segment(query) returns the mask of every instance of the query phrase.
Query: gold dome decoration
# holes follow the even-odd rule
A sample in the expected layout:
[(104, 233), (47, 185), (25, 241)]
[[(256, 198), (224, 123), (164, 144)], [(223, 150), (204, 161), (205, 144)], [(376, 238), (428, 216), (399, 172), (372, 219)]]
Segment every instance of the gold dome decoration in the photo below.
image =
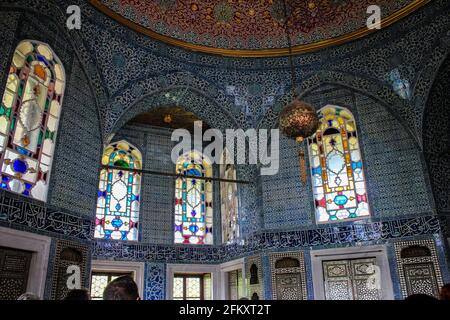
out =
[[(319, 120), (316, 112), (312, 106), (302, 101), (300, 101), (296, 98), (289, 104), (288, 104), (280, 114), (279, 121), (279, 128), (284, 135), (288, 137), (296, 140), (298, 144), (302, 144), (306, 138), (314, 134), (317, 130), (319, 126)], [(300, 174), (302, 182), (305, 184), (307, 180), (305, 154), (303, 147), (301, 145), (298, 153), (299, 157)]]
[[(205, 44), (189, 42), (189, 41), (163, 34), (141, 24), (117, 11), (105, 2), (100, 0), (88, 0), (91, 5), (109, 17), (115, 20), (125, 26), (135, 31), (167, 44), (180, 47), (192, 51), (223, 56), (240, 57), (249, 57), (253, 58), (262, 57), (273, 57), (286, 56), (292, 53), (297, 54), (311, 52), (332, 46), (340, 45), (370, 35), (378, 30), (369, 29), (365, 26), (347, 33), (333, 37), (326, 38), (317, 41), (293, 46), (291, 51), (287, 48), (269, 48), (249, 49), (227, 48), (216, 47)], [(411, 0), (406, 5), (383, 18), (381, 22), (381, 27), (385, 28), (404, 18), (430, 2), (432, 0)], [(314, 11), (317, 7), (317, 1), (313, 0), (307, 3), (307, 9)], [(193, 3), (189, 7), (191, 11), (197, 12), (201, 9), (197, 3)], [(241, 25), (241, 20), (238, 15), (235, 15), (235, 22)], [(204, 20), (213, 20), (212, 14), (207, 14)], [(273, 23), (273, 28), (277, 27), (277, 22), (269, 20)], [(245, 12), (240, 13), (241, 17), (246, 15)], [(271, 0), (266, 3), (272, 4)]]
[(315, 110), (311, 105), (297, 99), (295, 99), (289, 104), (288, 104), (280, 114), (279, 121), (279, 127), (282, 133), (287, 137), (295, 139), (298, 143), (302, 143), (304, 139), (314, 134), (319, 126), (319, 120)]

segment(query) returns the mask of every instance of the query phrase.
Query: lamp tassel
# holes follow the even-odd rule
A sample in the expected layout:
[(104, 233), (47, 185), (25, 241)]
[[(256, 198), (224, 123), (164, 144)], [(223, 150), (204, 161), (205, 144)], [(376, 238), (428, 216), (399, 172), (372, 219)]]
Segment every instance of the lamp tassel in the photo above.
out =
[(305, 185), (307, 182), (306, 163), (305, 158), (305, 153), (303, 149), (303, 146), (301, 146), (301, 148), (299, 151), (299, 160), (300, 174), (301, 180)]
[(299, 136), (297, 138), (296, 136), (296, 141), (298, 144), (300, 148), (298, 153), (299, 157), (299, 164), (301, 181), (305, 184), (307, 183), (306, 163), (305, 158), (305, 154), (303, 145), (305, 145), (303, 143), (305, 139), (303, 137)]

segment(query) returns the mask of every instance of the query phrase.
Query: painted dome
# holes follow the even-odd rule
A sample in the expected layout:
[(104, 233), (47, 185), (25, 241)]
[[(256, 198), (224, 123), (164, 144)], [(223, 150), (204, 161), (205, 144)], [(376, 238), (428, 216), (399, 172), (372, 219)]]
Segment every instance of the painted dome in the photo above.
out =
[[(272, 56), (287, 54), (287, 44), (283, 20), (285, 16), (284, 0), (111, 0), (91, 0), (92, 4), (107, 15), (136, 30), (168, 43), (197, 51), (227, 55), (248, 56)], [(288, 19), (292, 36), (292, 44), (296, 53), (305, 52), (345, 42), (365, 35), (371, 32), (366, 25), (369, 15), (366, 9), (374, 2), (370, 0), (286, 0)], [(427, 0), (381, 0), (376, 2), (381, 8), (383, 21), (382, 26), (386, 26), (398, 20), (429, 1)]]

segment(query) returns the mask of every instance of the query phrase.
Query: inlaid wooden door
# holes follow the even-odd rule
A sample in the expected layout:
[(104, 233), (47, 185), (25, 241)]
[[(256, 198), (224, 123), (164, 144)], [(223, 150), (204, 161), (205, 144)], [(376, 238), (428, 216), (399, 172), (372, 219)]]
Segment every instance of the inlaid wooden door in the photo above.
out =
[(26, 292), (29, 274), (30, 265), (32, 256), (32, 252), (14, 249), (10, 248), (0, 247), (0, 300), (15, 300), (22, 294)]
[(377, 269), (376, 264), (376, 258), (366, 258), (362, 259), (337, 260), (331, 261), (323, 261), (323, 266), (325, 293), (326, 300), (377, 300), (381, 299), (381, 290), (378, 288), (374, 288), (371, 284), (370, 278), (373, 277)]

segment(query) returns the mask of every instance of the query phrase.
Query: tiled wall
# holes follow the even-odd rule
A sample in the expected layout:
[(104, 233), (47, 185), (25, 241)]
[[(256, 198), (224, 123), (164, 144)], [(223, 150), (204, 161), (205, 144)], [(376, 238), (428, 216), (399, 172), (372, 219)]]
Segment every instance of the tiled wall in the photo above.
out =
[(263, 205), (262, 205), (264, 216), (264, 226), (267, 229), (294, 228), (310, 225), (314, 223), (313, 199), (310, 181), (305, 185), (300, 180), (298, 153), (299, 148), (296, 142), (281, 136), (280, 147), (280, 163), (279, 174), (272, 176), (262, 176)]
[(86, 216), (92, 216), (95, 210), (99, 168), (102, 147), (99, 121), (94, 98), (86, 77), (77, 60), (75, 60), (72, 68), (72, 72), (66, 88), (62, 109), (62, 113), (54, 158), (49, 197), (49, 203)]
[(145, 278), (144, 282), (145, 284), (144, 295), (143, 299), (148, 300), (164, 300), (166, 297), (166, 265), (161, 263), (145, 263)]
[(365, 168), (369, 197), (374, 217), (387, 217), (397, 215), (417, 215), (434, 211), (434, 206), (425, 179), (426, 172), (422, 161), (422, 155), (418, 146), (406, 130), (386, 109), (367, 97), (357, 94), (355, 99), (358, 116), (358, 125), (361, 138), (361, 146), (363, 150)]
[[(86, 14), (85, 26), (80, 31), (91, 53), (81, 50), (77, 56), (58, 25), (51, 21), (31, 13), (9, 11), (0, 13), (0, 70), (1, 88), (4, 84), (14, 44), (21, 39), (29, 38), (47, 42), (55, 51), (64, 63), (68, 77), (54, 161), (49, 197), (49, 203), (64, 210), (91, 217), (95, 204), (102, 134), (97, 109), (101, 109), (104, 123), (112, 124), (139, 98), (152, 91), (187, 83), (198, 91), (204, 100), (184, 97), (199, 110), (203, 108), (210, 118), (217, 118), (217, 124), (254, 125), (260, 118), (248, 120), (237, 102), (243, 98), (224, 95), (225, 88), (230, 84), (242, 88), (256, 88), (275, 98), (274, 104), (261, 112), (267, 118), (276, 117), (276, 106), (283, 90), (288, 88), (285, 59), (233, 60), (195, 54), (164, 46), (157, 42), (137, 36), (111, 22), (106, 22), (83, 2), (74, 0), (82, 6)], [(388, 218), (395, 216), (427, 214), (434, 210), (425, 178), (418, 144), (401, 123), (416, 123), (420, 129), (423, 103), (409, 102), (384, 106), (373, 99), (350, 90), (331, 86), (322, 86), (321, 91), (308, 94), (306, 99), (316, 106), (333, 103), (349, 108), (357, 119), (373, 217)], [(255, 232), (261, 228), (282, 230), (315, 227), (310, 183), (304, 187), (299, 180), (295, 143), (282, 137), (280, 155), (280, 174), (262, 177), (260, 183), (247, 168), (239, 178), (251, 179), (253, 183), (241, 189), (241, 214), (243, 235)], [(433, 52), (434, 41), (421, 41), (431, 33), (437, 38), (448, 26), (448, 16), (418, 31), (416, 25), (421, 22), (422, 15), (410, 19), (400, 31), (407, 34), (400, 43), (394, 28), (391, 34), (380, 32), (363, 44), (357, 43), (326, 51), (297, 57), (296, 62), (313, 75), (321, 70), (323, 63), (330, 63), (323, 68), (347, 70), (357, 75), (374, 77), (380, 82), (391, 67), (384, 61), (398, 51), (408, 57), (401, 67), (413, 82), (420, 78), (422, 70), (420, 61), (411, 62), (411, 58), (427, 60), (428, 55), (417, 57), (418, 53)], [(142, 242), (172, 245), (174, 181), (165, 177), (147, 176), (143, 179), (141, 219)], [(127, 127), (121, 129), (114, 139), (127, 138), (140, 149), (144, 157), (145, 168), (169, 172), (174, 169), (170, 159), (171, 142), (168, 131)], [(164, 297), (165, 264), (146, 261), (146, 298), (153, 299)], [(330, 246), (330, 229), (316, 233), (309, 232), (307, 244)], [(224, 251), (215, 247), (205, 254), (190, 249), (183, 253), (203, 263), (211, 256), (218, 258)], [(102, 70), (103, 83), (92, 90), (87, 78), (93, 80), (96, 67)], [(99, 88), (104, 86), (111, 100), (96, 104)], [(256, 240), (259, 244), (282, 245), (267, 234), (267, 241), (262, 237)], [(218, 105), (230, 118), (220, 118), (210, 105)], [(354, 85), (352, 76), (342, 78), (340, 72), (334, 80)], [(374, 43), (384, 46), (387, 38), (393, 49), (380, 50)], [(125, 259), (127, 252), (123, 250), (110, 258)], [(415, 222), (410, 222), (402, 229), (416, 231)], [(378, 95), (388, 101), (393, 97), (384, 90)], [(259, 107), (259, 101), (250, 95), (244, 97)], [(290, 243), (303, 243), (304, 232)], [(310, 269), (308, 251), (305, 255), (306, 271)], [(52, 233), (64, 238), (63, 231), (50, 229)], [(140, 259), (146, 260), (146, 252), (136, 252)], [(262, 264), (268, 266), (268, 255), (263, 255)], [(308, 279), (308, 295), (310, 299), (312, 282)], [(269, 275), (265, 274), (263, 280), (270, 287)], [(172, 74), (173, 70), (189, 70), (185, 73)], [(430, 64), (424, 72), (432, 73), (434, 69)], [(419, 138), (418, 129), (414, 127), (410, 130)], [(355, 245), (350, 236), (345, 245)], [(378, 94), (378, 87), (366, 89)], [(334, 242), (343, 235), (335, 233)], [(388, 232), (393, 234), (397, 231), (393, 226)], [(57, 0), (61, 6), (66, 5), (66, 1)], [(254, 249), (250, 243), (247, 254)], [(440, 260), (445, 255), (441, 247)], [(104, 252), (113, 253), (108, 246)], [(35, 4), (47, 1), (28, 1)], [(375, 61), (377, 70), (370, 67)], [(439, 39), (445, 45), (445, 36)], [(270, 297), (267, 289), (263, 296)]]

